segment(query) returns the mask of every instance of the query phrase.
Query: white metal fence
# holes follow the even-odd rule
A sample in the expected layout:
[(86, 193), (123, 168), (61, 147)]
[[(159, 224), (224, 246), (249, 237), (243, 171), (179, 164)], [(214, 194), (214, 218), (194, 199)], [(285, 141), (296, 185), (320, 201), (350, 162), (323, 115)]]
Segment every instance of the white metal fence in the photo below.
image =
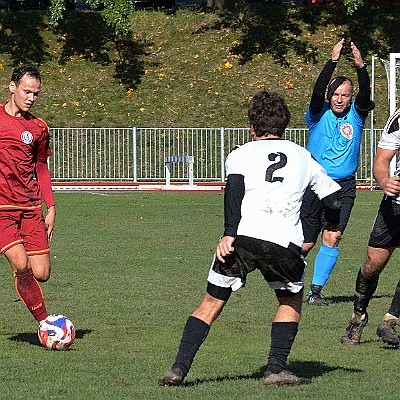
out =
[[(194, 181), (202, 182), (225, 181), (224, 161), (226, 157), (235, 145), (245, 143), (251, 139), (249, 129), (243, 128), (134, 128), (55, 128), (51, 129), (53, 155), (50, 159), (49, 164), (53, 181), (58, 182), (86, 181), (91, 182), (156, 182), (165, 181), (165, 156), (194, 156)], [(356, 178), (361, 183), (371, 183), (372, 164), (377, 142), (383, 129), (365, 129), (360, 156), (360, 162)], [(291, 128), (286, 130), (286, 138), (302, 146), (307, 146), (308, 130), (304, 128)], [(172, 181), (188, 180), (187, 166), (182, 163), (172, 163), (170, 170)]]

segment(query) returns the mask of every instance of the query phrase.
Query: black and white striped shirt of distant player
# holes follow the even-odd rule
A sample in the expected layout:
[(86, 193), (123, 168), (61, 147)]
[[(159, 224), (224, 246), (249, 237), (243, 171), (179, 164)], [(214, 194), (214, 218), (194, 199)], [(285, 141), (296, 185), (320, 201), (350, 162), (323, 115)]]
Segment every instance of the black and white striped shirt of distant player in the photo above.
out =
[[(386, 123), (384, 128), (380, 139), (378, 143), (378, 149), (381, 149), (391, 151), (394, 153), (393, 156), (396, 156), (396, 171), (393, 175), (400, 176), (400, 155), (397, 153), (400, 148), (400, 107), (390, 116)], [(398, 194), (395, 196), (389, 196), (398, 204), (400, 204), (400, 195)], [(378, 151), (377, 155), (379, 155), (379, 150)], [(377, 175), (376, 178), (380, 178)]]

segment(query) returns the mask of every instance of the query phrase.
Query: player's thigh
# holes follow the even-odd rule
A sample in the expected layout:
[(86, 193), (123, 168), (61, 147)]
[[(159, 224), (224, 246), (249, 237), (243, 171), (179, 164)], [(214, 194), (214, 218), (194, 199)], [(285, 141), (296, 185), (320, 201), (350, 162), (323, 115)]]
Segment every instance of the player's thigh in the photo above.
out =
[(24, 212), (21, 223), (21, 230), (24, 240), (24, 246), (35, 278), (40, 281), (45, 281), (49, 279), (50, 275), (50, 258), (49, 251), (50, 253), (45, 223), (41, 209), (32, 210)]
[(375, 248), (369, 246), (367, 251), (367, 255), (362, 267), (362, 272), (365, 277), (369, 278), (374, 277), (380, 274), (387, 264), (392, 254), (396, 247), (386, 248)]
[(390, 200), (383, 199), (381, 203), (372, 228), (369, 239), (368, 246), (372, 248), (383, 249), (388, 249), (400, 246), (400, 205), (394, 203)]
[(24, 248), (23, 244), (19, 243), (11, 247), (4, 252), (4, 254), (12, 268), (14, 272), (21, 272), (25, 271), (29, 269), (29, 264), (28, 257)]
[(262, 252), (257, 262), (257, 267), (269, 285), (275, 292), (278, 297), (291, 297), (303, 290), (304, 284), (304, 275), (305, 265), (304, 260), (301, 256), (301, 249), (293, 244), (288, 245), (291, 248), (286, 248), (271, 242), (265, 241), (260, 241)]
[(26, 251), (29, 256), (41, 255), (49, 253), (49, 245), (48, 241), (46, 228), (45, 221), (43, 217), (41, 209), (34, 210), (24, 211), (21, 222), (21, 233), (24, 239), (24, 244)]
[[(21, 232), (21, 224), (22, 212), (18, 211), (0, 210), (0, 250), (2, 254), (5, 254), (8, 250), (17, 245), (22, 245), (24, 241)], [(8, 254), (14, 254), (14, 251)], [(15, 251), (18, 253), (18, 250)]]

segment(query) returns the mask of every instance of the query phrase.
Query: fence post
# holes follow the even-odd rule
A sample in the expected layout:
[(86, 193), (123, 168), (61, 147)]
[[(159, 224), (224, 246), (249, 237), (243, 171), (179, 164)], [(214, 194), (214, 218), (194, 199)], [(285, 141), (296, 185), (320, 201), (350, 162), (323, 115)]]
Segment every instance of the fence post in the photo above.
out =
[(225, 130), (223, 127), (221, 127), (220, 132), (220, 138), (221, 156), (221, 181), (224, 182), (225, 180), (225, 142), (224, 138)]
[(134, 127), (132, 129), (132, 135), (133, 155), (133, 181), (136, 182), (137, 182), (137, 134), (137, 129), (138, 128)]
[[(373, 147), (374, 143), (374, 110), (371, 110), (370, 115), (370, 149), (370, 190), (374, 189), (373, 188), (373, 167), (374, 151)], [(372, 78), (371, 87), (371, 100), (374, 101), (375, 87), (375, 61), (376, 57), (372, 55), (372, 69), (371, 74)]]

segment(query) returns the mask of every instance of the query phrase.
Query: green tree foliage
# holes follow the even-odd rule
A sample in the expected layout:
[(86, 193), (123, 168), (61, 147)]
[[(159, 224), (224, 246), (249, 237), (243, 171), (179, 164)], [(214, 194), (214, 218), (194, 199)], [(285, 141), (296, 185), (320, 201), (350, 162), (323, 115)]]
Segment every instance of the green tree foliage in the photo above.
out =
[[(130, 16), (134, 10), (133, 2), (130, 0), (87, 0), (87, 2), (93, 10), (99, 9), (100, 5), (102, 9), (101, 14), (107, 25), (113, 29), (118, 36), (128, 37), (131, 32)], [(51, 0), (50, 13), (50, 24), (56, 27), (63, 18), (66, 10), (66, 4), (65, 0)]]
[(347, 7), (347, 13), (350, 15), (354, 13), (359, 7), (364, 5), (364, 0), (343, 0), (344, 5)]
[[(118, 36), (128, 36), (131, 32), (130, 16), (134, 11), (133, 1), (129, 0), (86, 0), (92, 9), (97, 9), (102, 5), (102, 16), (107, 25), (113, 29)], [(51, 0), (50, 13), (50, 24), (56, 27), (63, 17), (66, 9), (66, 0)], [(232, 7), (232, 5), (236, 5), (236, 9), (239, 4), (247, 3), (246, 1), (226, 0), (206, 0), (207, 6), (211, 9), (216, 9), (229, 11)], [(347, 9), (347, 13), (351, 15), (360, 7), (364, 6), (364, 0), (343, 0), (343, 3)], [(281, 0), (267, 0), (267, 2), (276, 3), (281, 3)]]

